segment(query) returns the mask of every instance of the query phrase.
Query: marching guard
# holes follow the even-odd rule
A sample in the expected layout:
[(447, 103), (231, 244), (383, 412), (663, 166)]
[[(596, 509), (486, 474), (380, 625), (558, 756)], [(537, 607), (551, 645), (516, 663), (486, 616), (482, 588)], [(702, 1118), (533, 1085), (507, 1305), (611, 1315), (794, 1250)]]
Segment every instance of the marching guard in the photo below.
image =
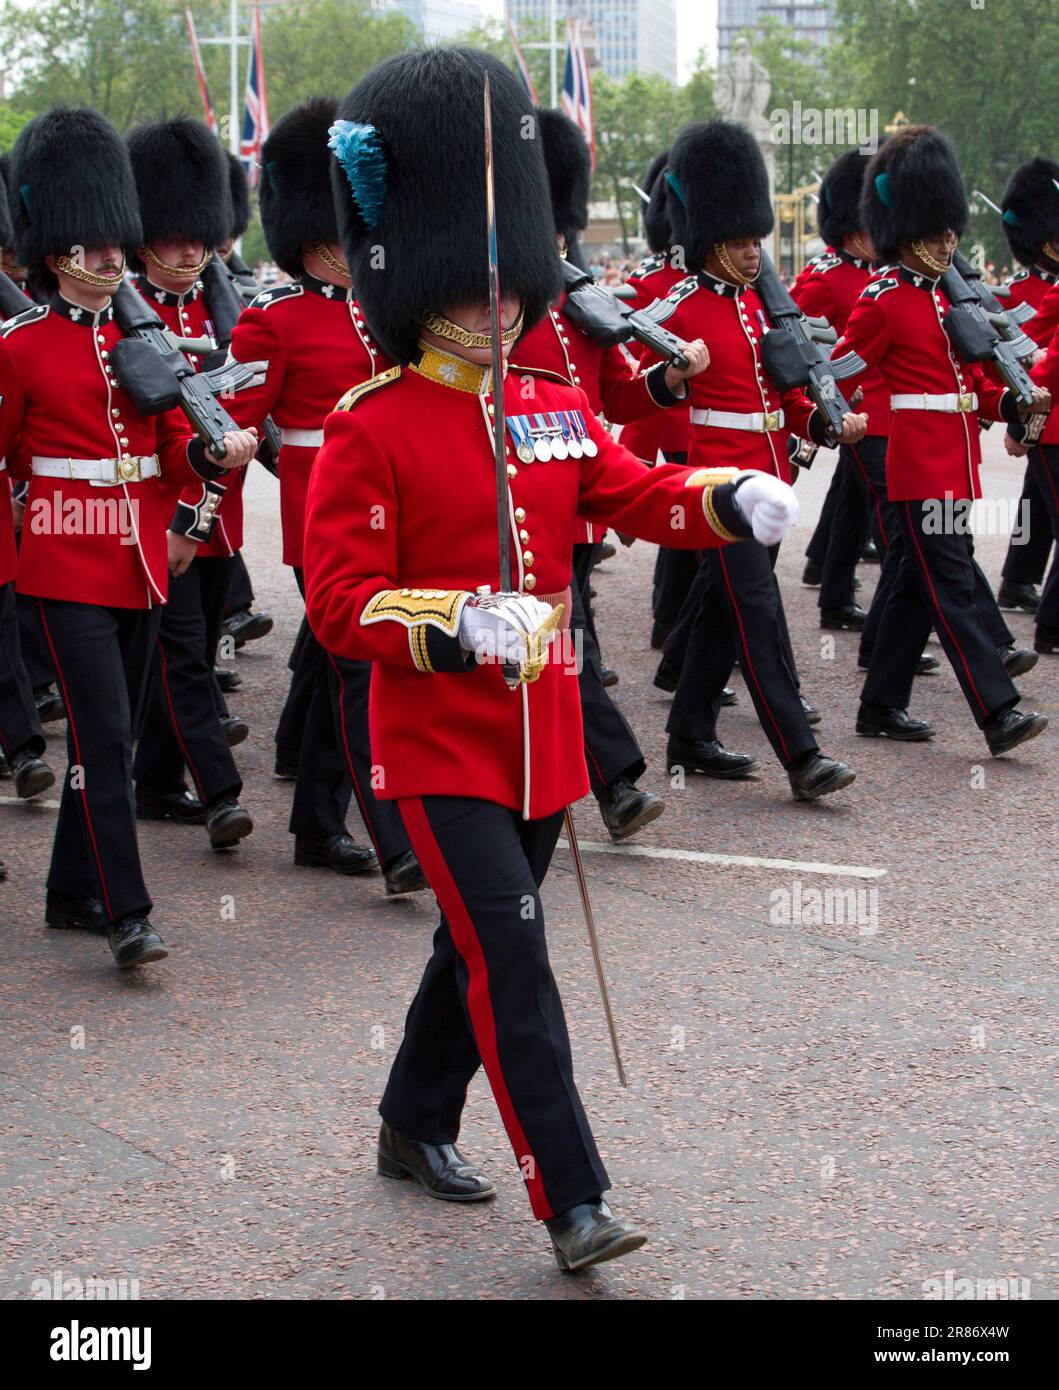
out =
[[(1059, 282), (1059, 191), (1054, 180), (1059, 179), (1059, 162), (1039, 156), (1015, 168), (1001, 198), (1002, 225), (1013, 257), (1023, 268), (1008, 281), (1005, 308), (1027, 303), (1037, 312), (1023, 329), (1043, 350), (1049, 347), (1055, 324), (1040, 312), (1048, 295)], [(1037, 613), (1040, 596), (1037, 588), (1044, 576), (1052, 543), (1050, 512), (1036, 448), (1028, 459), (1020, 502), (1018, 536), (1010, 542), (997, 595), (999, 606)], [(1044, 444), (1050, 427), (1054, 442), (1059, 441), (1056, 425), (1049, 420), (1040, 442)]]
[(167, 587), (167, 534), (175, 488), (246, 465), (257, 446), (252, 432), (228, 432), (222, 462), (212, 462), (178, 410), (140, 417), (109, 359), (122, 334), (111, 300), (124, 278), (126, 255), (144, 244), (136, 191), (126, 145), (103, 117), (89, 108), (59, 108), (31, 120), (20, 133), (12, 159), (16, 247), (33, 283), (51, 299), (8, 322), (0, 332), (0, 450), (14, 470), (31, 478), (17, 577), (18, 590), (35, 598), (68, 718), (68, 762), (47, 883), (46, 924), (106, 931), (117, 966), (124, 968), (162, 959), (168, 954), (149, 917), (152, 906), (139, 859), (132, 781), (132, 743)]
[[(515, 372), (494, 381), (488, 244), (499, 248), (498, 314), (504, 350), (545, 316), (561, 285), (540, 142), (521, 138), (532, 112), (520, 83), (500, 61), (470, 49), (452, 48), (407, 53), (379, 64), (342, 103), (334, 131), (334, 178), (346, 255), (368, 324), (394, 366), (353, 388), (329, 418), (309, 486), (305, 541), (307, 612), (325, 648), (372, 663), (371, 747), (441, 908), (441, 924), (380, 1107), (379, 1172), (417, 1180), (432, 1197), (466, 1202), (494, 1196), (493, 1182), (455, 1148), (468, 1083), (483, 1064), (537, 1218), (546, 1222), (561, 1269), (576, 1269), (636, 1249), (645, 1235), (613, 1215), (601, 1196), (610, 1185), (576, 1087), (562, 1006), (548, 959), (540, 888), (557, 841), (564, 807), (587, 791), (577, 682), (563, 644), (553, 660), (545, 643), (568, 613), (571, 549), (578, 517), (662, 542), (674, 539), (673, 516), (686, 521), (679, 540), (703, 548), (755, 533), (777, 540), (792, 524), (797, 508), (790, 488), (773, 477), (663, 466), (649, 471), (601, 429), (583, 389), (534, 372), (530, 410)], [(485, 171), (496, 154), (495, 224), (485, 217)], [(483, 78), (492, 86), (492, 144), (483, 151)], [(513, 591), (504, 591), (502, 549), (510, 554)], [(495, 436), (497, 411), (507, 416), (504, 439)]]
[[(229, 717), (213, 675), (214, 659), (234, 555), (242, 544), (242, 472), (229, 479), (210, 522), (210, 508), (219, 500), (197, 483), (178, 494), (167, 538), (171, 579), (155, 647), (152, 684), (134, 763), (138, 817), (203, 824), (213, 850), (231, 849), (254, 830), (252, 818), (239, 801), (243, 784), (230, 747), (247, 736), (246, 722)], [(231, 212), (227, 161), (215, 136), (201, 123), (183, 116), (138, 127), (127, 138), (145, 238), (134, 258), (136, 288), (176, 337), (213, 339), (213, 314), (200, 277), (230, 230)], [(189, 360), (200, 368), (206, 355), (190, 353)], [(194, 795), (186, 789), (185, 768), (194, 785)]]
[[(930, 126), (908, 126), (883, 145), (868, 165), (862, 192), (861, 221), (890, 271), (870, 281), (853, 307), (835, 355), (854, 350), (871, 370), (880, 369), (890, 390), (891, 424), (886, 463), (888, 496), (898, 507), (905, 549), (882, 615), (858, 714), (858, 731), (908, 739), (930, 737), (933, 727), (907, 715), (913, 677), (932, 625), (992, 754), (997, 757), (1042, 732), (1049, 722), (1043, 715), (1015, 709), (1020, 698), (1010, 672), (1029, 669), (1036, 657), (1001, 645), (992, 625), (1000, 614), (975, 562), (968, 524), (970, 503), (981, 496), (979, 417), (1023, 425), (1016, 400), (977, 364), (968, 365), (957, 355), (943, 324), (949, 304), (941, 281), (970, 216), (954, 149), (947, 137)], [(1037, 391), (1034, 412), (1048, 410), (1048, 392)]]
[[(665, 327), (687, 339), (702, 338), (710, 352), (710, 368), (691, 379), (689, 465), (752, 468), (789, 483), (788, 438), (792, 432), (818, 444), (855, 443), (864, 435), (865, 417), (847, 412), (840, 441), (829, 438), (826, 422), (800, 388), (778, 393), (763, 370), (760, 342), (770, 327), (754, 283), (761, 266), (761, 238), (772, 230), (773, 214), (767, 172), (757, 143), (743, 127), (719, 120), (687, 127), (674, 142), (667, 174), (673, 242), (683, 248), (690, 274), (667, 296), (675, 308)], [(717, 739), (716, 720), (728, 678), (737, 657), (761, 725), (786, 772), (795, 799), (812, 800), (847, 787), (856, 776), (850, 767), (821, 753), (810, 725), (810, 712), (801, 694), (779, 589), (773, 572), (778, 549), (753, 542), (730, 551), (708, 550), (701, 561), (708, 571), (668, 721), (667, 765), (721, 778), (744, 778), (758, 766), (752, 757), (725, 749)]]

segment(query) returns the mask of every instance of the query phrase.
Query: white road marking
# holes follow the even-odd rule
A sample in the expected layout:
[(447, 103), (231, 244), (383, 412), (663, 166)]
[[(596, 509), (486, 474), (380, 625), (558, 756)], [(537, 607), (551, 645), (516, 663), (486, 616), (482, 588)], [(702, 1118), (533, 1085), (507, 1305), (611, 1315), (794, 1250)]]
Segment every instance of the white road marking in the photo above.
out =
[[(766, 857), (716, 854), (700, 851), (585, 841), (578, 839), (578, 845), (583, 852), (625, 855), (736, 867), (776, 869), (829, 876), (841, 876), (868, 879), (875, 879), (887, 875), (888, 869), (868, 866), (844, 865)], [(558, 841), (560, 847), (569, 849), (567, 841), (563, 838)]]
[(37, 798), (23, 799), (10, 796), (0, 796), (0, 805), (25, 806), (34, 806), (57, 810), (61, 804), (58, 800)]

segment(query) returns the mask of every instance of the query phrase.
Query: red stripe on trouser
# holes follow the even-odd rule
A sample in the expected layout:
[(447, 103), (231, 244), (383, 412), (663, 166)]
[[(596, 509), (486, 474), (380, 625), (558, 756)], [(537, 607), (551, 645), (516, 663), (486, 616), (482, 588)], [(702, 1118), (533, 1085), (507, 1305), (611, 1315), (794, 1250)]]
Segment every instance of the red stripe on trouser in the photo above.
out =
[(486, 960), (474, 924), (452, 877), (428, 820), (422, 799), (401, 799), (400, 810), (414, 851), (444, 914), (455, 946), (468, 970), (467, 1007), (477, 1047), (517, 1161), (524, 1174), (533, 1212), (537, 1220), (546, 1220), (554, 1214), (545, 1194), (539, 1166), (527, 1140), (508, 1090), (500, 1059)]
[[(64, 676), (50, 632), (45, 614), (43, 603), (38, 601), (41, 621), (62, 692), (69, 728), (73, 743), (76, 762), (83, 769), (80, 747), (75, 718)], [(81, 804), (91, 843), (108, 920), (114, 920), (101, 859), (88, 806), (86, 787), (80, 788)]]
[(204, 786), (181, 736), (178, 722), (172, 700), (168, 677), (165, 650), (160, 637), (157, 642), (161, 663), (161, 676), (172, 729), (185, 763), (192, 775), (200, 800), (205, 801)]
[(905, 505), (910, 530), (912, 534), (913, 546), (921, 564), (928, 588), (939, 618), (959, 656), (965, 670), (968, 682), (983, 713), (988, 716), (990, 712), (986, 707), (975, 685), (968, 662), (943, 613), (920, 546), (917, 529), (912, 522), (910, 506), (906, 500)]
[(591, 749), (586, 741), (584, 741), (584, 751), (591, 760), (601, 785), (606, 787), (607, 783), (599, 764)]
[(890, 545), (890, 540), (886, 533), (880, 498), (871, 481), (869, 473), (862, 462), (855, 446), (850, 444), (849, 448), (859, 467), (863, 477), (865, 485), (874, 500), (876, 519), (882, 541), (888, 549)]
[(731, 583), (722, 548), (717, 551), (730, 600), (738, 623), (747, 670), (752, 678), (762, 704), (763, 704), (781, 745), (784, 759), (789, 759), (789, 751), (781, 730), (765, 697), (751, 660), (743, 622)]
[(366, 802), (357, 777), (350, 749), (345, 716), (344, 695), (345, 686), (341, 672), (332, 654), (328, 652), (327, 656), (339, 682), (339, 719), (342, 732), (343, 747), (354, 791), (362, 819), (377, 856), (381, 862), (382, 858)]

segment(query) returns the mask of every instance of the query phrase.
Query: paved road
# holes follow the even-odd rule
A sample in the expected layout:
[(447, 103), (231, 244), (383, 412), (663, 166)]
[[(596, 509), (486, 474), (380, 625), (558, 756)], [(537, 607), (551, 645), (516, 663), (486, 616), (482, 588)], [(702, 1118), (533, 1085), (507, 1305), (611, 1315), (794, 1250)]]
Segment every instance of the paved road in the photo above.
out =
[[(1027, 1279), (1033, 1299), (1055, 1298), (1057, 816), (1059, 724), (1022, 754), (990, 761), (950, 671), (917, 682), (914, 712), (937, 720), (943, 735), (929, 747), (857, 740), (852, 728), (858, 684), (853, 637), (822, 647), (813, 594), (799, 585), (801, 554), (831, 469), (826, 457), (801, 487), (803, 521), (779, 562), (804, 686), (824, 711), (821, 745), (857, 766), (856, 786), (821, 805), (795, 805), (745, 696), (724, 716), (723, 739), (762, 758), (755, 782), (669, 788), (662, 764), (666, 699), (652, 688), (647, 603), (654, 548), (639, 545), (597, 572), (604, 653), (622, 671), (618, 695), (650, 758), (645, 784), (667, 795), (667, 815), (640, 837), (645, 852), (586, 855), (632, 1084), (621, 1092), (614, 1077), (567, 852), (560, 851), (546, 890), (553, 958), (566, 1001), (580, 1083), (615, 1185), (614, 1204), (650, 1231), (644, 1252), (579, 1278), (561, 1277), (531, 1216), (486, 1086), (473, 1083), (461, 1145), (497, 1177), (497, 1202), (456, 1208), (374, 1175), (375, 1107), (434, 928), (432, 901), (385, 902), (379, 879), (350, 881), (293, 866), (286, 826), (291, 787), (271, 779), (271, 741), (299, 610), (291, 575), (277, 566), (276, 484), (258, 471), (249, 490), (251, 571), (278, 630), (237, 658), (245, 686), (232, 703), (253, 725), (238, 755), (257, 829), (236, 854), (211, 855), (202, 829), (146, 824), (140, 834), (159, 925), (173, 952), (167, 963), (119, 977), (101, 940), (46, 931), (40, 910), (54, 808), (0, 803), (2, 957), (0, 961), (0, 1162), (7, 1189), (0, 1241), (0, 1297), (28, 1297), (37, 1278), (126, 1277), (144, 1297), (920, 1299), (930, 1278)], [(1021, 685), (1035, 707), (1058, 715), (1059, 662), (1045, 660)], [(1002, 455), (992, 432), (985, 479), (994, 495), (1017, 497), (1020, 470)], [(591, 800), (576, 811), (582, 840), (599, 846), (605, 837)], [(996, 577), (1005, 539), (986, 535), (979, 553)]]

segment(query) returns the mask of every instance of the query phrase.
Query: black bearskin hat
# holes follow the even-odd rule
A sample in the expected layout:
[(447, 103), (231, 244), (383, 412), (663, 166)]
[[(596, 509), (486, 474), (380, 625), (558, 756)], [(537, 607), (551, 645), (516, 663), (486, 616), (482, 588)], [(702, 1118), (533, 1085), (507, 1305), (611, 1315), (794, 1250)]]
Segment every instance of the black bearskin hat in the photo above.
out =
[(29, 121), (20, 133), (11, 154), (9, 196), (17, 256), (39, 286), (53, 290), (57, 282), (44, 263), (46, 256), (66, 254), (79, 245), (89, 250), (107, 244), (120, 245), (128, 255), (144, 243), (136, 188), (126, 145), (107, 119), (91, 108), (58, 107)]
[(844, 238), (861, 229), (860, 212), (860, 199), (865, 170), (871, 157), (854, 150), (838, 157), (827, 170), (821, 182), (817, 212), (819, 233), (830, 248), (841, 249)]
[(913, 242), (951, 229), (959, 235), (965, 231), (969, 220), (969, 210), (954, 146), (947, 136), (932, 126), (916, 125), (905, 127), (879, 148), (867, 166), (861, 193), (860, 223), (869, 233), (880, 259), (887, 262), (900, 260), (900, 241)]
[(1023, 265), (1030, 266), (1037, 261), (1046, 242), (1059, 246), (1059, 163), (1046, 158), (1034, 158), (1020, 165), (1012, 174), (1001, 198), (1004, 228), (1012, 254)]
[(730, 239), (767, 236), (771, 232), (774, 220), (767, 170), (756, 140), (745, 127), (716, 118), (707, 123), (695, 123), (684, 128), (672, 146), (667, 176), (669, 209), (673, 245), (683, 247), (688, 271), (700, 269), (714, 246)]
[(287, 112), (272, 129), (262, 149), (259, 205), (263, 228), (273, 261), (287, 274), (296, 277), (303, 273), (302, 248), (305, 243), (335, 243), (339, 237), (330, 173), (331, 157), (328, 147), (329, 131), (337, 113), (337, 98), (313, 98)]
[(227, 161), (219, 139), (201, 122), (184, 115), (138, 127), (128, 135), (129, 153), (139, 197), (145, 244), (174, 234), (202, 244), (208, 251), (227, 241), (232, 218)]
[(667, 198), (668, 185), (665, 178), (669, 157), (669, 150), (665, 150), (653, 159), (647, 170), (642, 188), (649, 196), (649, 202), (643, 204), (642, 211), (643, 229), (650, 251), (657, 253), (668, 249), (671, 238), (671, 229)]
[(488, 72), (491, 86), (497, 240), (501, 291), (523, 300), (525, 329), (533, 327), (561, 291), (560, 259), (557, 254), (542, 141), (527, 137), (537, 118), (521, 83), (499, 59), (468, 47), (408, 51), (382, 62), (357, 85), (341, 105), (332, 144), (336, 157), (331, 168), (340, 230), (361, 306), (383, 349), (398, 363), (407, 363), (415, 352), (422, 315), (488, 296), (484, 155), (484, 75)]
[(588, 203), (591, 174), (591, 154), (582, 132), (575, 122), (558, 109), (537, 108), (538, 126), (548, 176), (555, 229), (571, 244), (588, 225)]
[(10, 249), (13, 245), (13, 230), (10, 217), (3, 165), (0, 161), (0, 250)]
[(251, 215), (249, 188), (245, 169), (241, 159), (230, 152), (226, 152), (228, 168), (232, 218), (229, 235), (233, 241), (243, 236), (249, 224)]

